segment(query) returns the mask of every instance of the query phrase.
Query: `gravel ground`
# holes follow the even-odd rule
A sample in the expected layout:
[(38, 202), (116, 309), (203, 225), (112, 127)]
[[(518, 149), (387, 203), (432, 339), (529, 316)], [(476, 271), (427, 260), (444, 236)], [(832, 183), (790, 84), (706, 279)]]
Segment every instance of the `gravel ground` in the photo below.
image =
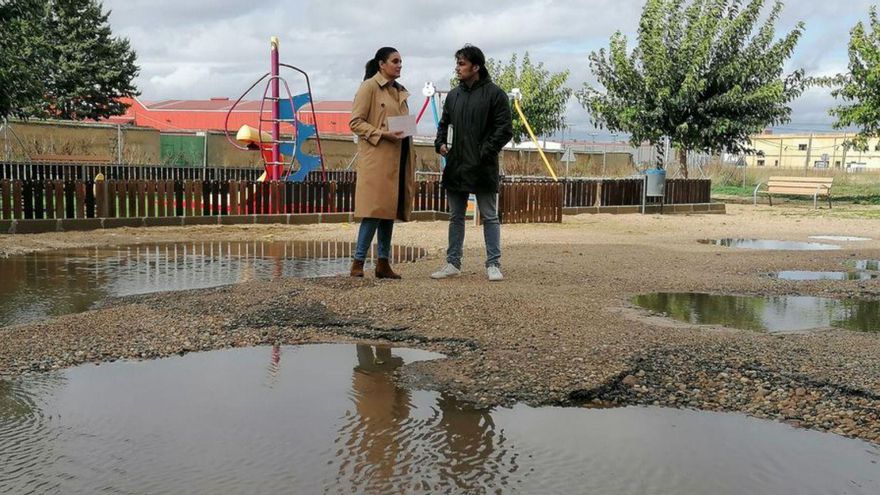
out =
[[(839, 270), (848, 259), (880, 259), (880, 220), (867, 218), (858, 207), (813, 211), (806, 208), (728, 205), (728, 215), (584, 215), (565, 218), (562, 225), (503, 225), (504, 282), (489, 284), (484, 275), (481, 231), (469, 226), (462, 277), (437, 282), (427, 276), (444, 263), (445, 222), (398, 224), (395, 243), (429, 248), (429, 259), (396, 267), (405, 278), (400, 281), (340, 278), (254, 282), (212, 289), (129, 297), (105, 301), (98, 309), (31, 324), (0, 328), (0, 376), (8, 377), (91, 362), (160, 357), (194, 351), (273, 343), (376, 341), (445, 352), (450, 359), (407, 365), (402, 379), (414, 384), (445, 390), (484, 406), (522, 401), (532, 404), (644, 404), (739, 412), (880, 443), (880, 334), (833, 330), (783, 335), (683, 324), (632, 307), (627, 300), (635, 294), (659, 291), (763, 295), (805, 295), (880, 300), (880, 280), (793, 282), (767, 278), (764, 273), (780, 270)], [(125, 229), (80, 233), (0, 236), (0, 256), (54, 248), (186, 240), (354, 240), (356, 225), (335, 225)], [(733, 237), (808, 241), (811, 235), (872, 236), (870, 242), (844, 242), (840, 251), (788, 252), (735, 250), (697, 243), (699, 239)]]

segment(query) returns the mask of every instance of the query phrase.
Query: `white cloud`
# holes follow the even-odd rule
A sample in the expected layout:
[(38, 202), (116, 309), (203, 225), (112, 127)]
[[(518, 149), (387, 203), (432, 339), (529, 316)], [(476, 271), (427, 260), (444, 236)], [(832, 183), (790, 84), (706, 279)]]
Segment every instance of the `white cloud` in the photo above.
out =
[[(529, 51), (534, 61), (542, 61), (550, 71), (571, 70), (569, 85), (576, 90), (593, 78), (586, 59), (590, 51), (607, 46), (611, 33), (620, 30), (633, 42), (644, 0), (526, 0), (516, 3), (500, 0), (471, 1), (459, 0), (436, 1), (346, 0), (268, 0), (245, 3), (229, 0), (104, 0), (105, 8), (112, 9), (111, 22), (115, 34), (130, 38), (142, 69), (137, 83), (145, 99), (236, 97), (268, 70), (268, 38), (274, 34), (281, 38), (281, 60), (309, 71), (316, 99), (350, 99), (363, 75), (363, 64), (379, 46), (396, 46), (405, 58), (402, 82), (417, 94), (424, 81), (433, 81), (440, 87), (445, 87), (452, 72), (454, 51), (468, 41), (481, 47), (491, 58), (506, 59), (513, 53)], [(844, 11), (839, 4), (809, 0), (787, 0), (776, 33), (781, 36), (801, 20), (806, 23), (806, 33), (789, 63), (790, 68), (804, 68), (811, 75), (833, 74), (846, 69), (846, 46), (849, 31), (856, 21), (865, 19), (872, 0), (849, 0)], [(826, 92), (809, 92), (794, 105), (793, 122), (829, 121), (826, 108), (834, 102)], [(573, 98), (568, 109), (570, 123), (585, 127), (589, 118)], [(291, 76), (292, 90), (299, 93), (304, 85)]]
[(210, 67), (204, 66), (193, 66), (180, 66), (175, 68), (169, 73), (165, 75), (154, 75), (149, 80), (149, 84), (153, 85), (159, 92), (163, 93), (175, 91), (188, 91), (196, 84), (209, 78), (211, 74)]

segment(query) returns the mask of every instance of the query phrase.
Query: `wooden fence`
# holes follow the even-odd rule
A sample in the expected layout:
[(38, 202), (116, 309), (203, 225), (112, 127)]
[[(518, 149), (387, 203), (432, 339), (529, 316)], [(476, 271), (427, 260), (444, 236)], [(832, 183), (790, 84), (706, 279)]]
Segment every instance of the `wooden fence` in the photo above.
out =
[[(641, 205), (644, 183), (643, 178), (625, 178), (623, 179), (566, 179), (561, 181), (565, 187), (564, 202), (565, 207), (614, 206), (626, 206)], [(667, 179), (663, 204), (698, 204), (711, 202), (711, 181), (707, 179)], [(649, 197), (646, 204), (660, 204), (660, 198)]]
[(520, 223), (561, 223), (562, 217), (564, 185), (560, 183), (532, 183), (518, 182), (516, 183), (502, 183), (499, 194), (498, 205), (498, 212), (500, 221), (505, 224)]
[[(322, 213), (354, 212), (355, 182), (289, 182), (140, 180), (122, 181), (0, 180), (0, 219), (44, 219), (109, 218), (228, 215)], [(418, 182), (412, 204), (414, 211), (448, 211), (445, 191), (437, 181)]]
[[(259, 182), (247, 180), (109, 180), (102, 181), (64, 180), (0, 180), (0, 220), (103, 218), (317, 213), (346, 213), (354, 211), (356, 182)], [(499, 196), (499, 214), (503, 223), (544, 222), (561, 222), (563, 207), (604, 206), (640, 205), (643, 181), (639, 179), (592, 179), (554, 182), (542, 181), (503, 181)], [(709, 203), (710, 180), (667, 180), (665, 204)], [(441, 183), (434, 180), (418, 181), (412, 207), (414, 211), (448, 211), (447, 197)]]

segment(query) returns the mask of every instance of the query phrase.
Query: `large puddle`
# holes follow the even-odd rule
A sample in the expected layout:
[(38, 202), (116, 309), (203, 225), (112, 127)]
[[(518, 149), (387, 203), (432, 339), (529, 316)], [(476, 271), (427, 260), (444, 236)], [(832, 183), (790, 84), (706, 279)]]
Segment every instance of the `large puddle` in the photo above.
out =
[(880, 494), (880, 451), (867, 443), (739, 415), (640, 407), (604, 410), (517, 407), (478, 410), (446, 394), (397, 387), (392, 374), (403, 363), (440, 357), (428, 352), (357, 345), (320, 345), (301, 347), (249, 348), (196, 354), (155, 361), (90, 365), (0, 384), (0, 493), (33, 494), (104, 493), (114, 494), (325, 493), (452, 493), (775, 494)]
[[(104, 298), (156, 292), (206, 288), (249, 281), (288, 277), (322, 277), (348, 273), (355, 245), (347, 242), (277, 242), (253, 241), (249, 242), (212, 242), (145, 244), (119, 247), (61, 250), (0, 258), (0, 326), (36, 321), (47, 317), (87, 310)], [(410, 247), (392, 246), (392, 261), (396, 263), (415, 260), (425, 256), (425, 250)], [(368, 254), (373, 258), (374, 249)]]
[(880, 332), (880, 301), (844, 300), (805, 296), (764, 296), (721, 295), (701, 293), (653, 293), (634, 296), (632, 300), (634, 304), (680, 321), (695, 324), (722, 325), (727, 327), (776, 333), (781, 332), (793, 332), (828, 328), (832, 327), (858, 331)]
[(724, 238), (726, 239), (708, 239), (697, 241), (703, 244), (710, 244), (720, 246), (744, 249), (763, 250), (806, 250), (811, 251), (834, 250), (841, 249), (838, 245), (810, 242), (784, 241), (779, 240), (747, 239)]
[(855, 260), (844, 263), (847, 266), (856, 270), (880, 272), (880, 260)]
[(788, 271), (782, 271), (770, 274), (771, 277), (783, 280), (798, 281), (806, 281), (827, 280), (850, 281), (857, 280), (861, 281), (874, 279), (880, 277), (878, 274), (868, 272), (850, 271), (810, 271), (790, 270)]
[(816, 235), (814, 236), (809, 236), (810, 239), (824, 240), (846, 242), (860, 242), (873, 240), (871, 238), (855, 236), (831, 235)]

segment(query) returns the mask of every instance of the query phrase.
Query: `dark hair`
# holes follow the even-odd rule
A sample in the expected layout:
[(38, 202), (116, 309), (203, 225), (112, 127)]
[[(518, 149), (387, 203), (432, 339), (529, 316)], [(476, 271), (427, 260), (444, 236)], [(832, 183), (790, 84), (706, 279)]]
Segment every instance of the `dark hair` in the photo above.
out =
[(364, 81), (374, 76), (379, 70), (379, 61), (387, 61), (387, 60), (391, 54), (398, 52), (395, 48), (386, 46), (378, 49), (373, 59), (368, 61), (365, 66), (365, 72)]
[(454, 54), (456, 59), (463, 58), (472, 64), (480, 66), (479, 75), (481, 79), (489, 79), (490, 77), (488, 70), (486, 67), (486, 61), (485, 56), (481, 50), (477, 47), (469, 44), (466, 44)]

